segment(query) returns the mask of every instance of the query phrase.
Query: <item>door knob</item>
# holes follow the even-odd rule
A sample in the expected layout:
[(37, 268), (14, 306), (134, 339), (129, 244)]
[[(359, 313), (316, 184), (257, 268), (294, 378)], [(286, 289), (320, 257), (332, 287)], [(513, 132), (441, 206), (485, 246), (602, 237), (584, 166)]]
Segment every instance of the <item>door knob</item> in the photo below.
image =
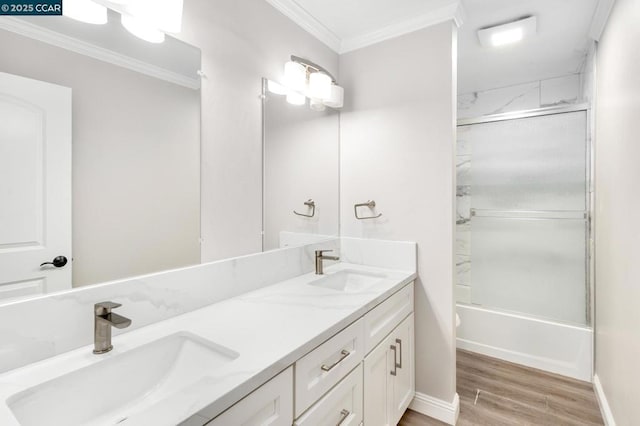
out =
[(40, 265), (40, 267), (43, 267), (47, 265), (52, 265), (57, 268), (59, 268), (63, 267), (67, 264), (68, 260), (65, 256), (58, 256), (54, 258), (52, 262), (45, 262)]

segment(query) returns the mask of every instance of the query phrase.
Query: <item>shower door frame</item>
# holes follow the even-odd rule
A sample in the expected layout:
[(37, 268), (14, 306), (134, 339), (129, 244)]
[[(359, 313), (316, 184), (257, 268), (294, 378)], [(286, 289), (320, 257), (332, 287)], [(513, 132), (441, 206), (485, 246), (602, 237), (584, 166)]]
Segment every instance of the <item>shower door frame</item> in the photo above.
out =
[[(584, 111), (586, 116), (586, 127), (585, 131), (586, 139), (586, 151), (585, 166), (586, 172), (585, 181), (586, 185), (585, 201), (586, 221), (585, 256), (585, 290), (586, 324), (580, 326), (593, 328), (593, 321), (594, 307), (592, 303), (594, 291), (594, 253), (592, 237), (593, 233), (593, 222), (594, 188), (593, 181), (594, 165), (593, 161), (594, 155), (593, 133), (591, 111), (591, 106), (586, 103), (574, 104), (539, 108), (535, 109), (488, 115), (478, 117), (458, 119), (456, 127), (468, 126), (478, 124), (522, 119), (543, 116), (554, 115)], [(486, 305), (482, 308), (495, 309)], [(530, 316), (519, 312), (518, 315)]]

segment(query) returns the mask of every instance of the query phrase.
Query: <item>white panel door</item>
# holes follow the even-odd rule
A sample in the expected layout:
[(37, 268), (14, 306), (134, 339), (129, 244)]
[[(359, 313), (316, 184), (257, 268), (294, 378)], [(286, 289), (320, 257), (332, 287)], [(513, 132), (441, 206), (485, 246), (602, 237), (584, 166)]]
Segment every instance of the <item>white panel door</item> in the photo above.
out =
[[(71, 270), (71, 110), (72, 104), (71, 89), (43, 82), (0, 72), (0, 302), (18, 298), (71, 288), (72, 279)], [(60, 266), (64, 261), (60, 257), (55, 265), (40, 265), (62, 256), (69, 260), (65, 266)]]

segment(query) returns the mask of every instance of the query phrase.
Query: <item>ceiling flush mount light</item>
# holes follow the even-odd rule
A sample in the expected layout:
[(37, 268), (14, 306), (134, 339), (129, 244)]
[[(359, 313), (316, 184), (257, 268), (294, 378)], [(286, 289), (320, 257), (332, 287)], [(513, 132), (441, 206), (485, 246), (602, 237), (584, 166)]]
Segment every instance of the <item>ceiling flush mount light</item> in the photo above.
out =
[(498, 47), (516, 43), (536, 34), (537, 30), (537, 21), (535, 16), (531, 16), (504, 24), (485, 28), (478, 30), (478, 37), (482, 46), (487, 47)]
[[(287, 102), (296, 105), (302, 105), (306, 103), (306, 97), (310, 98), (310, 108), (317, 111), (323, 111), (327, 105), (332, 108), (341, 108), (343, 105), (343, 99), (344, 89), (336, 84), (336, 80), (326, 69), (308, 60), (292, 55), (290, 61), (285, 64), (284, 77), (284, 85), (280, 86), (286, 90)], [(268, 89), (271, 92), (277, 94), (284, 94), (280, 88), (275, 85), (269, 84)]]
[(99, 25), (106, 24), (108, 20), (107, 9), (105, 6), (96, 3), (91, 0), (65, 0), (63, 7), (63, 15), (72, 19), (86, 23)]

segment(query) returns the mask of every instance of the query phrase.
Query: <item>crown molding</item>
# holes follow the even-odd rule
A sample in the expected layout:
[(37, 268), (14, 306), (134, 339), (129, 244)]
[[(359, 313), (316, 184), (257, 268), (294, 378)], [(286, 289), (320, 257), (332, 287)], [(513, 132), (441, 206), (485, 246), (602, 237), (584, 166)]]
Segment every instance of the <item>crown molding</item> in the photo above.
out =
[(341, 54), (355, 50), (427, 27), (451, 20), (460, 28), (466, 17), (461, 0), (436, 10), (363, 34), (353, 37), (342, 39), (311, 15), (294, 0), (265, 0), (271, 5), (286, 16), (337, 53)]
[(590, 25), (589, 35), (594, 41), (599, 41), (603, 33), (610, 14), (614, 4), (616, 0), (599, 0)]
[(10, 17), (0, 17), (0, 29), (5, 30), (77, 53), (153, 77), (195, 90), (200, 89), (200, 78), (190, 78), (184, 75), (167, 70), (119, 53), (83, 41), (22, 20)]
[(311, 15), (294, 0), (265, 0), (276, 9), (323, 43), (336, 52), (339, 52), (341, 44), (341, 39), (324, 25)]
[(444, 22), (452, 20), (460, 27), (463, 21), (464, 11), (459, 1), (452, 4), (422, 15), (417, 16), (362, 35), (342, 40), (340, 53), (345, 53), (413, 32), (418, 30)]

